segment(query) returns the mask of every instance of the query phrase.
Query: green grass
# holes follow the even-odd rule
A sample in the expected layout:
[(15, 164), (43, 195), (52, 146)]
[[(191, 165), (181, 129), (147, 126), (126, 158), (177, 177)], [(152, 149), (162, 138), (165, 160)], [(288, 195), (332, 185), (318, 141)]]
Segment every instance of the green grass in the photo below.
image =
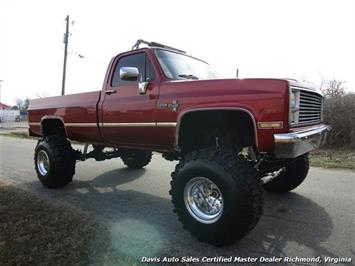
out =
[(309, 160), (310, 158), (310, 165), (315, 167), (330, 168), (354, 169), (355, 169), (355, 150), (343, 149), (320, 149), (314, 151), (310, 153)]
[(29, 194), (11, 187), (6, 187), (2, 186), (0, 189), (0, 215), (1, 219), (0, 226), (0, 252), (2, 265), (52, 265), (50, 264), (64, 265), (70, 262), (74, 265), (85, 265), (88, 261), (84, 248), (87, 243), (90, 229), (90, 223), (87, 217), (74, 214), (62, 208), (54, 208), (46, 203), (42, 200)]

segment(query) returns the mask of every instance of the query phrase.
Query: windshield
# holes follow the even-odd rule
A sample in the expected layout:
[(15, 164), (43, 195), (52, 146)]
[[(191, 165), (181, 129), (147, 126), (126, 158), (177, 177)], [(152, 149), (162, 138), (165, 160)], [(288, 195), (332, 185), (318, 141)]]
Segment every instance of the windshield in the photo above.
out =
[(157, 49), (155, 52), (160, 65), (163, 71), (167, 78), (172, 79), (193, 79), (197, 80), (210, 79), (214, 79), (218, 78), (218, 77), (214, 70), (206, 63), (202, 61), (195, 58), (177, 53), (164, 50)]

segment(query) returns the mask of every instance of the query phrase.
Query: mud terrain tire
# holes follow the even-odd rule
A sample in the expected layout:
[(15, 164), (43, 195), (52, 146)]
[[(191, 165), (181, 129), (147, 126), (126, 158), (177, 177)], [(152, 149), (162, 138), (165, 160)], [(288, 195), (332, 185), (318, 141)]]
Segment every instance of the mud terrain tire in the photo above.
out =
[[(197, 150), (188, 154), (180, 161), (172, 175), (171, 188), (170, 192), (174, 209), (183, 225), (184, 229), (188, 230), (201, 241), (210, 243), (219, 246), (228, 245), (233, 243), (237, 240), (241, 239), (255, 227), (261, 216), (263, 209), (263, 190), (260, 181), (256, 179), (256, 172), (252, 165), (244, 157), (236, 155), (234, 150), (226, 147), (222, 148), (211, 147)], [(199, 213), (194, 206), (195, 197), (185, 192), (190, 190), (191, 184), (194, 180), (203, 182), (206, 181), (211, 187), (210, 192), (205, 194), (202, 199), (204, 199), (206, 204), (213, 194), (220, 199), (223, 204), (222, 210), (219, 215), (208, 220), (198, 215)], [(199, 192), (206, 190), (197, 187), (197, 193), (193, 192), (192, 195), (199, 195)]]
[(73, 176), (75, 173), (75, 167), (76, 161), (75, 152), (72, 148), (69, 141), (65, 137), (58, 135), (51, 135), (43, 138), (39, 141), (35, 149), (35, 157), (34, 155), (35, 168), (37, 175), (40, 181), (45, 187), (52, 188), (56, 188), (63, 187), (72, 181)]

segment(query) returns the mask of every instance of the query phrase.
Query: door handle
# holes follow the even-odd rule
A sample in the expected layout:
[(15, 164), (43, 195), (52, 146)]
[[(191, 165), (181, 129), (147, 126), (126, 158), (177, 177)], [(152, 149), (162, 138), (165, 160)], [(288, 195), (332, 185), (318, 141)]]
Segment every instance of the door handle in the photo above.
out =
[(110, 90), (106, 90), (105, 93), (106, 94), (110, 95), (118, 92), (116, 91), (118, 90), (111, 89)]

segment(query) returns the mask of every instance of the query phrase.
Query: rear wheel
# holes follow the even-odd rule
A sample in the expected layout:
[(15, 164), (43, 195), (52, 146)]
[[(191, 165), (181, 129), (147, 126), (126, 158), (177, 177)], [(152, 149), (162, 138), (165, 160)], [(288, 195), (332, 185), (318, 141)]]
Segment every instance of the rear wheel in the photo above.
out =
[(41, 183), (46, 187), (51, 188), (55, 188), (62, 187), (66, 185), (72, 181), (73, 176), (75, 172), (75, 165), (76, 161), (75, 152), (71, 147), (70, 142), (65, 139), (65, 137), (57, 135), (53, 135), (51, 136), (47, 136), (40, 140), (37, 145), (35, 149), (35, 157), (34, 155), (35, 168), (37, 175)]
[(308, 153), (295, 159), (290, 165), (286, 166), (284, 171), (282, 172), (276, 177), (269, 182), (264, 184), (264, 189), (267, 191), (277, 193), (285, 193), (290, 191), (294, 189), (300, 185), (305, 179), (308, 173), (309, 169), (309, 164)]
[(232, 244), (237, 240), (242, 238), (255, 227), (262, 213), (263, 205), (263, 192), (260, 183), (256, 178), (256, 172), (252, 165), (242, 157), (238, 157), (233, 149), (227, 148), (217, 148), (213, 147), (194, 151), (186, 155), (176, 167), (172, 175), (171, 188), (170, 192), (174, 209), (183, 225), (184, 229), (188, 230), (201, 241), (207, 242), (218, 246)]
[(140, 150), (127, 150), (129, 149), (122, 151), (121, 158), (124, 164), (128, 167), (133, 169), (137, 169), (142, 168), (150, 163), (152, 156), (152, 152), (148, 151)]

